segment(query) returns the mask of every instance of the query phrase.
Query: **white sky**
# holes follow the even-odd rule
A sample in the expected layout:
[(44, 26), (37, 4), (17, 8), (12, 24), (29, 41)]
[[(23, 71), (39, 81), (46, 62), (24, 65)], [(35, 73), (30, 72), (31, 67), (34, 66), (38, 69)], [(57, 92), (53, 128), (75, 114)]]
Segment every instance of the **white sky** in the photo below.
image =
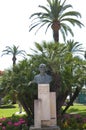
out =
[[(53, 40), (52, 33), (51, 29), (49, 30), (48, 31), (46, 35), (45, 36), (45, 32), (44, 28), (35, 35), (35, 29), (30, 32), (29, 31), (29, 26), (31, 23), (30, 19), (29, 18), (32, 13), (38, 12), (38, 5), (45, 5), (46, 1), (47, 0), (0, 0), (0, 70), (3, 70), (10, 67), (12, 64), (11, 58), (8, 54), (8, 56), (3, 55), (5, 56), (1, 57), (2, 51), (3, 50), (4, 50), (6, 46), (12, 46), (14, 45), (19, 46), (19, 49), (23, 49), (24, 50), (28, 53), (30, 52), (30, 48), (34, 48), (34, 42), (38, 42), (40, 43), (44, 40), (48, 41), (52, 41)], [(82, 16), (82, 18), (80, 19), (83, 24), (86, 25), (86, 9), (85, 0), (68, 0), (68, 4), (70, 4), (72, 5), (74, 10), (80, 12)], [(86, 27), (81, 28), (81, 29), (77, 27), (73, 27), (75, 33), (74, 33), (75, 35), (73, 39), (78, 42), (82, 43), (86, 51)], [(69, 37), (69, 39), (72, 39), (72, 37)]]

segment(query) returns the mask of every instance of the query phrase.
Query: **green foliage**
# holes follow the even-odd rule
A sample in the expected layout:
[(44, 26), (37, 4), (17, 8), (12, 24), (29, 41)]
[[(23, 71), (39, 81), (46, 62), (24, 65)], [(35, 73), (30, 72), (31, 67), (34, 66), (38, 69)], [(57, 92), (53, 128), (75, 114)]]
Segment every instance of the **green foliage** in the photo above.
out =
[[(51, 75), (53, 80), (52, 81), (50, 85), (50, 87), (51, 91), (55, 91), (57, 95), (57, 107), (59, 114), (64, 103), (66, 99), (66, 97), (72, 93), (72, 89), (75, 88), (73, 92), (74, 93), (74, 97), (71, 98), (73, 103), (74, 99), (75, 100), (78, 95), (77, 91), (78, 92), (79, 92), (83, 86), (84, 82), (86, 78), (86, 72), (84, 71), (86, 62), (82, 60), (78, 57), (73, 55), (73, 53), (77, 50), (75, 46), (76, 46), (76, 44), (73, 45), (71, 49), (72, 51), (70, 51), (69, 46), (72, 44), (65, 44), (57, 43), (59, 44), (53, 43), (48, 43), (44, 42), (40, 45), (39, 43), (35, 43), (37, 50), (38, 51), (33, 50), (34, 54), (28, 54), (29, 58), (30, 56), (29, 60), (24, 60), (15, 66), (13, 70), (9, 70), (5, 71), (4, 76), (3, 74), (1, 85), (4, 90), (4, 91), (9, 93), (12, 92), (16, 94), (16, 96), (21, 103), (24, 109), (29, 116), (33, 117), (33, 103), (35, 98), (37, 98), (37, 84), (31, 84), (29, 87), (28, 83), (35, 77), (33, 76), (39, 73), (38, 67), (40, 63), (45, 63), (47, 67), (47, 71), (46, 72)], [(75, 48), (75, 51), (74, 50), (74, 46)]]
[(10, 129), (15, 130), (22, 130), (20, 129), (28, 130), (29, 129), (27, 121), (23, 116), (21, 117), (15, 116), (10, 117), (12, 118), (0, 118), (0, 130), (4, 129), (7, 130), (12, 130)]
[(60, 39), (58, 38), (59, 36), (58, 34), (59, 32), (60, 31), (62, 35), (64, 40), (66, 40), (66, 36), (67, 36), (69, 32), (72, 36), (74, 36), (73, 32), (70, 26), (70, 24), (74, 26), (76, 25), (80, 27), (80, 28), (84, 25), (81, 23), (82, 22), (77, 19), (80, 18), (81, 18), (81, 14), (78, 12), (73, 10), (69, 10), (72, 8), (72, 5), (68, 4), (66, 4), (66, 0), (63, 1), (59, 0), (47, 0), (47, 5), (45, 6), (39, 5), (39, 7), (42, 11), (41, 12), (33, 13), (30, 18), (32, 19), (32, 21), (30, 27), (30, 31), (36, 27), (38, 27), (37, 32), (36, 30), (36, 34), (39, 29), (40, 31), (40, 28), (46, 25), (46, 31), (44, 32), (47, 32), (48, 28), (53, 26), (55, 27), (51, 29), (53, 29), (53, 36), (55, 41), (57, 41)]
[[(78, 90), (80, 91), (84, 84), (86, 72), (84, 71), (86, 62), (79, 58), (78, 52), (81, 51), (82, 51), (80, 46), (82, 45), (77, 42), (75, 42), (70, 40), (70, 41), (67, 42), (67, 44), (63, 44), (59, 43), (58, 44), (54, 43), (48, 43), (44, 42), (40, 45), (39, 43), (35, 43), (36, 46), (38, 51), (35, 51), (33, 50), (35, 54), (31, 55), (31, 58), (34, 59), (33, 64), (38, 63), (41, 61), (47, 65), (47, 72), (52, 75), (53, 80), (51, 84), (51, 90), (56, 91), (57, 95), (58, 95), (57, 97), (58, 107), (59, 105), (58, 112), (60, 109), (61, 107), (64, 103), (66, 99), (66, 97), (72, 93), (72, 90), (73, 88), (77, 88), (78, 89), (74, 91), (74, 97), (70, 98), (74, 100), (71, 101), (74, 101), (78, 95), (76, 94)], [(73, 54), (77, 53), (76, 54), (76, 55)], [(59, 106), (60, 103), (61, 106)], [(62, 100), (62, 104), (61, 102)]]
[(3, 104), (13, 103), (12, 102), (11, 98), (12, 100), (12, 98), (10, 94), (8, 94), (4, 96), (3, 100)]
[(64, 115), (62, 120), (60, 120), (60, 124), (59, 124), (61, 129), (64, 130), (82, 130), (86, 129), (86, 118), (85, 117), (80, 115), (81, 114), (66, 114)]

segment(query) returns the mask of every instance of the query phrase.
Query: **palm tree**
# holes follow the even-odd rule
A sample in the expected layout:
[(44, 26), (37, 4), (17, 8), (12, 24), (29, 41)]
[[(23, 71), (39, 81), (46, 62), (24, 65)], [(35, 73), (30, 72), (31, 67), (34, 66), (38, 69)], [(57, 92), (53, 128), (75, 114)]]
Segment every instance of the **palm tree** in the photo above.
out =
[[(43, 42), (43, 44), (35, 43), (35, 45), (37, 49), (37, 51), (33, 50), (35, 53), (35, 55), (31, 55), (31, 57), (33, 60), (33, 65), (39, 63), (45, 63), (47, 65), (48, 69), (48, 73), (50, 73), (52, 75), (53, 81), (50, 86), (51, 90), (56, 92), (57, 102), (57, 111), (60, 115), (61, 106), (62, 107), (68, 95), (72, 93), (71, 92), (73, 86), (74, 88), (76, 85), (76, 90), (74, 92), (73, 96), (71, 95), (71, 99), (67, 107), (67, 108), (71, 105), (78, 95), (81, 89), (83, 83), (83, 79), (85, 78), (82, 78), (84, 74), (84, 70), (82, 66), (83, 66), (82, 61), (78, 57), (74, 57), (73, 54), (75, 51), (77, 52), (81, 51), (79, 50), (81, 45), (77, 46), (78, 42), (71, 41), (70, 44), (63, 44), (59, 43), (57, 44), (50, 42), (52, 43), (49, 43)], [(72, 47), (69, 45), (73, 44), (73, 46)], [(78, 81), (79, 78), (79, 83)]]
[(19, 46), (12, 45), (14, 46), (12, 47), (6, 46), (6, 49), (1, 52), (3, 52), (2, 56), (5, 55), (12, 55), (13, 67), (15, 66), (17, 58), (15, 57), (19, 55), (25, 56), (26, 52), (23, 50), (19, 50)]
[[(80, 17), (81, 19), (81, 14), (79, 12), (75, 11), (70, 11), (67, 9), (72, 8), (72, 5), (68, 4), (64, 4), (66, 3), (66, 0), (62, 1), (64, 2), (62, 4), (61, 0), (47, 0), (48, 5), (46, 7), (44, 6), (39, 5), (39, 8), (44, 10), (42, 11), (44, 12), (41, 12), (35, 13), (30, 16), (30, 18), (33, 18), (33, 20), (30, 26), (29, 32), (30, 31), (37, 26), (38, 26), (38, 28), (36, 32), (42, 27), (47, 24), (46, 31), (45, 31), (46, 33), (48, 29), (51, 25), (51, 27), (53, 31), (53, 37), (55, 42), (58, 42), (59, 40), (59, 31), (61, 32), (64, 40), (66, 40), (66, 36), (68, 35), (68, 31), (72, 36), (74, 36), (73, 32), (70, 26), (69, 24), (68, 26), (68, 23), (74, 25), (72, 26), (79, 25), (77, 26), (82, 27), (83, 25), (77, 18)], [(75, 18), (76, 17), (76, 20)]]
[[(25, 56), (26, 52), (23, 50), (19, 50), (19, 46), (12, 45), (14, 46), (12, 47), (6, 46), (6, 49), (1, 52), (3, 52), (2, 56), (5, 55), (12, 55), (13, 67), (13, 72), (15, 67), (16, 63), (16, 59), (17, 60), (16, 56), (20, 55)], [(13, 90), (13, 104), (15, 104), (16, 103), (15, 92)]]

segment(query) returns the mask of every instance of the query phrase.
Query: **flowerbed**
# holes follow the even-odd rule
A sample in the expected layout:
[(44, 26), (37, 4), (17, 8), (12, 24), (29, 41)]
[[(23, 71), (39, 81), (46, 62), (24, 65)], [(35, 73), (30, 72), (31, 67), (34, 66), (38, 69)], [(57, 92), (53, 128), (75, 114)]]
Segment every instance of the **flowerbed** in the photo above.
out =
[(62, 117), (60, 120), (59, 122), (58, 120), (59, 125), (61, 129), (62, 130), (86, 130), (86, 117), (84, 116), (82, 116), (78, 114), (66, 114), (63, 116)]
[[(58, 117), (59, 121), (58, 119), (58, 125), (60, 126), (61, 130), (86, 130), (86, 117), (84, 116), (82, 116), (78, 114), (65, 114), (65, 115), (60, 118), (61, 117)], [(27, 119), (26, 117), (21, 117), (13, 116), (10, 118), (0, 118), (0, 130), (29, 130), (29, 128), (31, 122), (29, 122), (28, 124)], [(28, 121), (31, 121), (31, 119), (28, 119)], [(29, 123), (29, 126), (28, 125)]]
[(29, 127), (28, 127), (26, 119), (25, 119), (21, 117), (12, 117), (10, 118), (0, 118), (0, 130), (29, 130)]

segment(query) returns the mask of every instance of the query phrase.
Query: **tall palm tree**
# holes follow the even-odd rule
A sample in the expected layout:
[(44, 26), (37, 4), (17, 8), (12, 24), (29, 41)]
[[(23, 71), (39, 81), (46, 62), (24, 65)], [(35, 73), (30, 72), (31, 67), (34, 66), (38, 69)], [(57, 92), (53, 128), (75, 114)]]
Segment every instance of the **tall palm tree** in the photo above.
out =
[[(75, 11), (69, 11), (68, 9), (72, 8), (72, 5), (68, 4), (64, 4), (66, 3), (66, 0), (64, 0), (62, 3), (61, 0), (47, 0), (47, 4), (48, 2), (47, 6), (43, 6), (39, 5), (39, 8), (44, 10), (41, 12), (34, 13), (29, 17), (32, 18), (33, 18), (33, 20), (30, 26), (29, 32), (30, 31), (37, 26), (38, 26), (38, 28), (36, 32), (42, 27), (47, 24), (46, 31), (45, 31), (46, 33), (48, 29), (51, 25), (51, 27), (53, 31), (53, 37), (56, 43), (57, 42), (59, 41), (59, 31), (61, 31), (62, 35), (64, 40), (66, 40), (66, 36), (68, 35), (68, 31), (73, 37), (74, 35), (74, 34), (70, 26), (71, 23), (73, 26), (78, 25), (80, 27), (81, 27), (84, 25), (76, 18), (80, 17), (81, 19), (81, 14), (79, 12)], [(69, 26), (68, 24), (69, 22)]]
[(19, 55), (25, 56), (26, 52), (23, 50), (19, 50), (19, 46), (12, 45), (14, 46), (12, 47), (6, 46), (6, 49), (1, 52), (3, 53), (2, 56), (5, 55), (12, 55), (13, 66), (15, 66), (17, 58), (15, 57)]
[[(14, 72), (14, 68), (16, 64), (16, 60), (17, 60), (16, 56), (20, 55), (25, 56), (26, 52), (23, 50), (19, 50), (19, 46), (17, 46), (13, 45), (12, 47), (6, 46), (6, 49), (1, 52), (3, 52), (2, 56), (5, 55), (12, 55), (13, 66), (13, 70)], [(13, 90), (13, 104), (15, 104), (16, 103), (15, 92)]]

